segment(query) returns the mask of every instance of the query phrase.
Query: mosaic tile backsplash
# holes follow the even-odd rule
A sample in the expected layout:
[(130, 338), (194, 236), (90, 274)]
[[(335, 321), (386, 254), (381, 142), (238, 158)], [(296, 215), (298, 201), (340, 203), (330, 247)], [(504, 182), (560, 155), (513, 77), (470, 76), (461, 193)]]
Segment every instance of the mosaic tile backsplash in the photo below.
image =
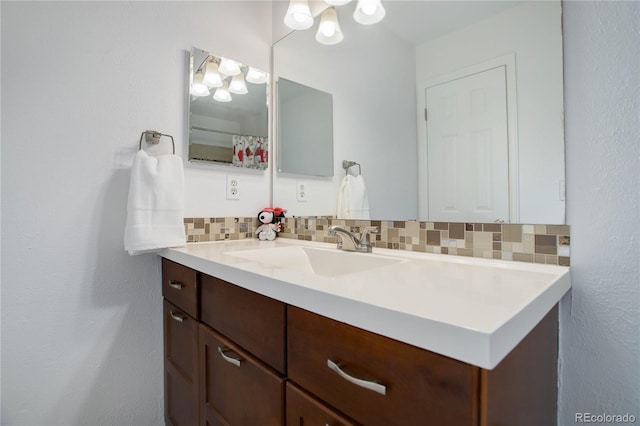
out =
[[(566, 266), (570, 266), (570, 238), (569, 225), (510, 224), (403, 221), (358, 220), (347, 220), (328, 217), (305, 217), (303, 218), (285, 218), (282, 222), (283, 229), (277, 237), (323, 242), (337, 243), (337, 237), (328, 237), (328, 228), (332, 225), (340, 225), (356, 233), (368, 226), (376, 226), (380, 232), (370, 236), (375, 247), (421, 252), (519, 261)], [(257, 218), (228, 218), (184, 218), (185, 230), (188, 242), (194, 242), (256, 238), (255, 231), (259, 225)]]

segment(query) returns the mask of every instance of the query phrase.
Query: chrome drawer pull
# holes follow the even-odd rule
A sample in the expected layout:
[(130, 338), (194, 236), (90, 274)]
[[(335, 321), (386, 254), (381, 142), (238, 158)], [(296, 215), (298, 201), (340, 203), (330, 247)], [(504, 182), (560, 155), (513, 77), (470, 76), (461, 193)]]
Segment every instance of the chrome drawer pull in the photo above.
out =
[(185, 318), (183, 315), (177, 314), (172, 311), (170, 311), (170, 316), (175, 320), (181, 323), (183, 322)]
[(182, 282), (171, 280), (169, 282), (169, 286), (175, 289), (180, 290), (185, 286), (181, 283)]
[(224, 352), (229, 350), (227, 349), (224, 350), (220, 347), (218, 347), (218, 352), (222, 357), (224, 360), (238, 367), (240, 367), (241, 361), (240, 359), (227, 356)]
[(386, 395), (386, 387), (383, 385), (376, 382), (356, 378), (344, 372), (338, 365), (329, 359), (327, 361), (327, 366), (341, 377), (351, 383), (366, 389), (368, 389), (378, 393), (382, 395)]

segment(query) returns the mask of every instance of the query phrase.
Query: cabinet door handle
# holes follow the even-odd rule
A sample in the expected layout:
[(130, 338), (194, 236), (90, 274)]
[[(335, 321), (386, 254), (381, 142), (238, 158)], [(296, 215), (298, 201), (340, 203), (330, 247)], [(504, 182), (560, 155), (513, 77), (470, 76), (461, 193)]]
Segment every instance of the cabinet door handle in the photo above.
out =
[(175, 289), (180, 290), (185, 286), (181, 283), (182, 282), (171, 280), (169, 282), (169, 286)]
[(328, 359), (327, 362), (327, 366), (332, 370), (337, 373), (340, 377), (351, 383), (363, 388), (371, 390), (378, 393), (382, 395), (386, 395), (386, 387), (383, 385), (374, 381), (360, 379), (352, 376), (348, 374), (341, 369), (339, 365)]
[(185, 318), (183, 315), (175, 313), (172, 311), (170, 311), (170, 316), (175, 320), (181, 323), (183, 322)]
[(230, 349), (224, 349), (224, 351), (221, 347), (217, 347), (218, 352), (224, 360), (238, 367), (240, 367), (241, 363), (241, 359), (228, 356), (224, 353)]

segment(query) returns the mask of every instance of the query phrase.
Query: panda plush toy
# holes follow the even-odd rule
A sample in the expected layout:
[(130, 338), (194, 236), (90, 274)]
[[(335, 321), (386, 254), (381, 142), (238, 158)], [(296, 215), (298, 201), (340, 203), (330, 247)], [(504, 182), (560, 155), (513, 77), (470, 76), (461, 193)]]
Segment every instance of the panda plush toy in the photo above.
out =
[(255, 232), (260, 240), (266, 240), (270, 241), (275, 240), (277, 233), (281, 231), (282, 227), (280, 223), (281, 219), (285, 217), (286, 210), (279, 208), (272, 208), (268, 207), (263, 209), (257, 216), (258, 220), (261, 224), (256, 230)]

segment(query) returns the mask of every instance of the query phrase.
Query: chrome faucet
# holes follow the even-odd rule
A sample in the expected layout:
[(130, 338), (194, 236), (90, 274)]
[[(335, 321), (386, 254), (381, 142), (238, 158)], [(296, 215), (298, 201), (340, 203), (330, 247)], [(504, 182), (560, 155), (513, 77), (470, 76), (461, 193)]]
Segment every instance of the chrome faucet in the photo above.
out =
[(338, 249), (346, 251), (352, 251), (364, 253), (372, 253), (372, 247), (369, 240), (369, 234), (378, 232), (378, 227), (365, 227), (362, 231), (360, 237), (341, 226), (337, 225), (331, 225), (328, 230), (328, 235), (331, 236), (338, 235), (339, 239), (337, 246)]

